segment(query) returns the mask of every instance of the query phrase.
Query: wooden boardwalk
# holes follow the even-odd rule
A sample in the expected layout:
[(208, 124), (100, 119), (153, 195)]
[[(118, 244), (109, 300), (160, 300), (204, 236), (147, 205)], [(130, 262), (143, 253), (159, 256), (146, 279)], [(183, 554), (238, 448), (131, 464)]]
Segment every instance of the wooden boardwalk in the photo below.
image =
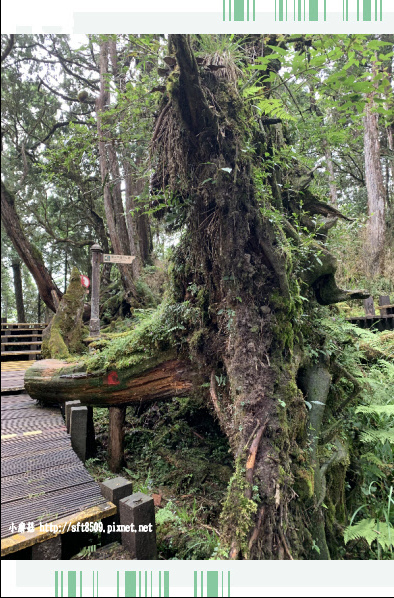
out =
[(30, 360), (38, 358), (41, 354), (42, 334), (46, 324), (40, 323), (15, 323), (1, 322), (1, 357), (7, 359), (14, 359), (15, 356), (24, 357)]
[(348, 321), (361, 328), (367, 328), (376, 331), (394, 330), (394, 306), (390, 300), (390, 296), (386, 295), (387, 296), (379, 296), (379, 306), (376, 308), (380, 311), (380, 315), (376, 315), (374, 301), (372, 296), (364, 300), (364, 305), (365, 315), (347, 318)]
[[(90, 475), (71, 447), (70, 437), (67, 433), (64, 421), (59, 409), (39, 406), (23, 389), (24, 369), (15, 369), (23, 362), (2, 363), (1, 404), (1, 552), (2, 557), (68, 531), (69, 526), (77, 522), (94, 521), (116, 514), (116, 507), (102, 497), (99, 486)], [(61, 530), (57, 533), (48, 531), (39, 526), (48, 523), (57, 524)], [(12, 392), (17, 387), (19, 392)]]

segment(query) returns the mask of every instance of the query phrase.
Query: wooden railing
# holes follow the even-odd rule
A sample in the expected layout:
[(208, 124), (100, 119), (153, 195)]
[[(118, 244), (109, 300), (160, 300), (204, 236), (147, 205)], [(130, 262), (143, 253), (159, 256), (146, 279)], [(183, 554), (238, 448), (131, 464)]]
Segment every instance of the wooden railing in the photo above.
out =
[(40, 323), (15, 323), (1, 322), (1, 358), (26, 356), (29, 359), (35, 359), (41, 354), (42, 336), (43, 329), (46, 327), (46, 324)]

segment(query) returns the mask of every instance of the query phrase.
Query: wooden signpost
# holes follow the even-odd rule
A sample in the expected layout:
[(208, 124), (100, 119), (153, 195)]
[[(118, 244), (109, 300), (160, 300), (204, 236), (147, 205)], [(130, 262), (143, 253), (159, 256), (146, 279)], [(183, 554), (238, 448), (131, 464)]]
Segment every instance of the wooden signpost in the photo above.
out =
[(111, 254), (103, 254), (103, 263), (115, 263), (130, 264), (134, 261), (135, 257), (135, 256)]
[[(92, 259), (92, 275), (91, 286), (92, 290), (91, 301), (90, 337), (96, 338), (100, 338), (99, 300), (100, 286), (100, 263), (107, 263), (131, 264), (136, 256), (119, 255), (115, 254), (104, 254), (100, 245), (96, 244), (91, 247)], [(120, 471), (124, 463), (124, 449), (123, 445), (124, 435), (124, 425), (126, 413), (126, 406), (113, 405), (109, 407), (109, 444), (108, 448), (109, 458), (109, 466), (111, 471), (116, 472)], [(116, 372), (111, 372), (108, 376), (108, 384), (115, 385), (119, 384), (118, 376)]]
[(131, 264), (135, 258), (135, 256), (120, 255), (112, 254), (103, 254), (102, 248), (97, 243), (91, 247), (92, 259), (92, 276), (91, 285), (92, 289), (91, 302), (91, 314), (89, 330), (90, 333), (90, 337), (96, 338), (100, 338), (99, 302), (100, 284), (100, 263), (110, 263)]

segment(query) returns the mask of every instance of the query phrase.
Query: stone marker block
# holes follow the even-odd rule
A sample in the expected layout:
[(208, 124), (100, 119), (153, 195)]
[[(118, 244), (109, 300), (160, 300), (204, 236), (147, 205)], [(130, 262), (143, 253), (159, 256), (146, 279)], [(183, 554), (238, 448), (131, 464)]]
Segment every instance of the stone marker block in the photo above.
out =
[(71, 407), (70, 420), (70, 431), (72, 447), (80, 459), (85, 462), (86, 458), (87, 440), (87, 420), (88, 412), (87, 407)]
[(70, 434), (70, 426), (71, 408), (82, 404), (81, 403), (78, 399), (73, 401), (69, 401), (65, 402), (65, 421), (68, 434), (69, 432)]
[(55, 537), (38, 544), (33, 545), (32, 550), (32, 560), (60, 560), (62, 557), (62, 548), (61, 535)]
[[(116, 505), (118, 510), (117, 514), (102, 521), (106, 533), (102, 535), (102, 544), (106, 545), (113, 542), (121, 542), (121, 536), (120, 532), (116, 531), (116, 526), (120, 523), (119, 514), (119, 501), (124, 498), (132, 495), (133, 491), (131, 482), (122, 477), (118, 477), (106, 480), (100, 484), (101, 494), (109, 501)], [(108, 533), (108, 526), (110, 526), (112, 531)]]
[(154, 502), (152, 498), (140, 492), (138, 492), (128, 497), (124, 498), (119, 501), (119, 508), (120, 524), (124, 526), (132, 526), (133, 531), (122, 531), (122, 544), (125, 549), (129, 551), (131, 557), (140, 560), (152, 560), (157, 558), (156, 534)]
[(106, 480), (100, 484), (101, 494), (109, 501), (115, 504), (119, 511), (119, 501), (124, 498), (132, 495), (133, 491), (131, 482), (122, 477), (118, 477)]

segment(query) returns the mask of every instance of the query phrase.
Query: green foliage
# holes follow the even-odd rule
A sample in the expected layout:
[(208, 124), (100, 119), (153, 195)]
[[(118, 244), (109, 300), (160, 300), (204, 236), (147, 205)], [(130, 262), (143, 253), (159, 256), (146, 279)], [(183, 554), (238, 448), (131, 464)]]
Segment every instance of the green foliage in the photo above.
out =
[(127, 332), (109, 335), (107, 339), (93, 343), (92, 348), (97, 352), (85, 360), (88, 371), (105, 371), (114, 366), (119, 370), (142, 363), (157, 353), (179, 349), (185, 341), (184, 333), (191, 332), (198, 325), (200, 317), (200, 309), (191, 306), (187, 301), (180, 304), (173, 304), (164, 302), (156, 309), (144, 309), (134, 310), (134, 320), (132, 329)]
[[(162, 496), (161, 506), (156, 508), (157, 539), (160, 556), (167, 559), (208, 559), (219, 551), (218, 520), (221, 506), (232, 471), (233, 461), (229, 451), (228, 442), (202, 400), (197, 398), (175, 398), (171, 401), (161, 402), (139, 408), (128, 408), (125, 436), (125, 456), (127, 465), (120, 474), (132, 481), (134, 490), (150, 494), (155, 493)], [(111, 476), (105, 463), (108, 419), (108, 409), (95, 409), (94, 413), (99, 457), (88, 461), (89, 470), (100, 481)]]
[(297, 120), (294, 116), (289, 113), (282, 100), (277, 98), (266, 98), (264, 95), (264, 90), (260, 87), (252, 86), (243, 90), (243, 94), (245, 98), (252, 102), (261, 114), (274, 118), (281, 119), (282, 121)]
[(356, 524), (347, 527), (344, 533), (344, 538), (345, 544), (352, 540), (364, 539), (370, 547), (375, 540), (383, 550), (392, 550), (394, 547), (394, 529), (391, 524), (387, 525), (374, 519), (363, 519)]
[(250, 530), (253, 525), (254, 517), (257, 511), (258, 505), (256, 501), (246, 498), (245, 493), (248, 484), (245, 477), (246, 471), (241, 463), (241, 459), (237, 459), (235, 471), (229, 483), (226, 500), (224, 502), (220, 518), (223, 530), (223, 542), (230, 546), (233, 541), (236, 541), (241, 550), (247, 552), (247, 542)]

